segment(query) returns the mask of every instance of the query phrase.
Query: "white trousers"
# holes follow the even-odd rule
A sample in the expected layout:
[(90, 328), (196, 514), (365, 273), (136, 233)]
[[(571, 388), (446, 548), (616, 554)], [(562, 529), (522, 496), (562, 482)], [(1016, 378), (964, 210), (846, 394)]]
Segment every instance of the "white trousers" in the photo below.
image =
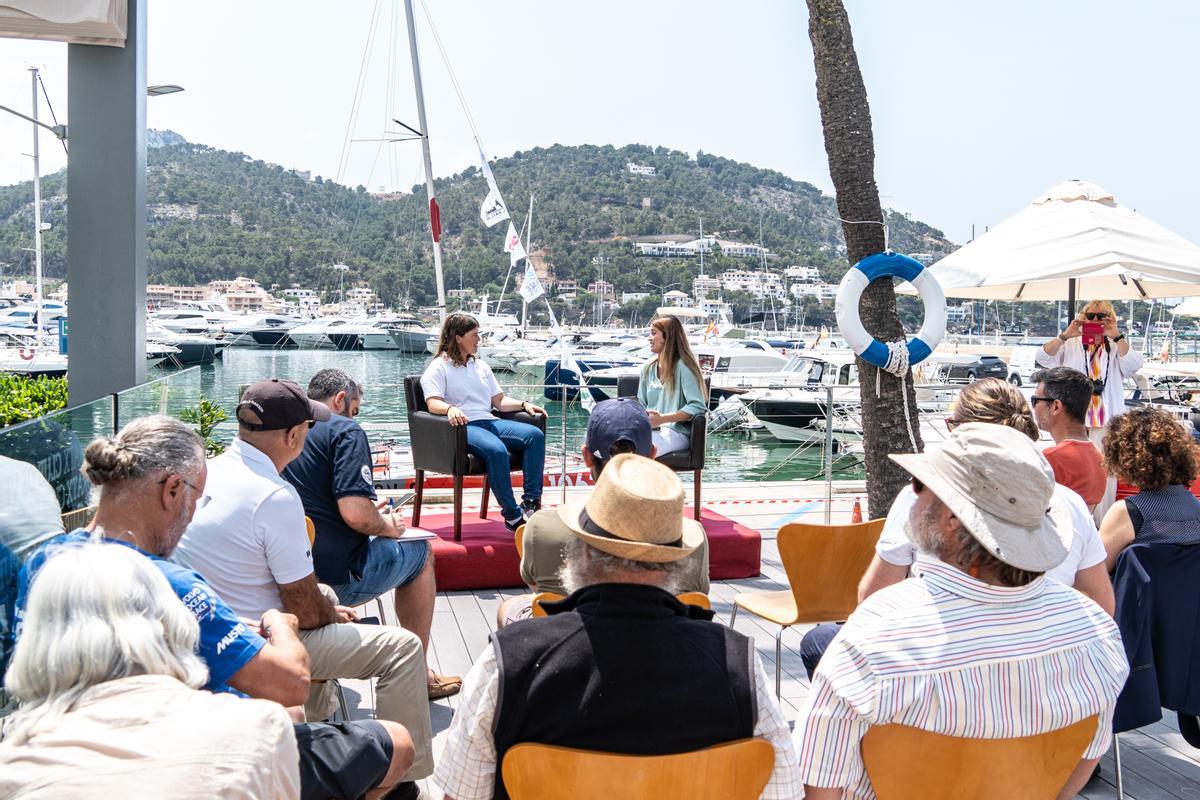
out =
[(669, 453), (688, 449), (690, 445), (690, 438), (672, 427), (665, 426), (652, 430), (652, 440), (656, 450), (656, 458)]

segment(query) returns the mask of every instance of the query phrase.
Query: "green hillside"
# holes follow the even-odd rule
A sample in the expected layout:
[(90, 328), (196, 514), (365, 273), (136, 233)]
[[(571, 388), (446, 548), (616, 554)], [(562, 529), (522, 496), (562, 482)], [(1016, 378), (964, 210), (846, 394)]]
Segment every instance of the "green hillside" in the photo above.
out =
[[(698, 270), (694, 262), (636, 257), (627, 237), (676, 234), (681, 240), (696, 237), (701, 216), (706, 235), (757, 243), (761, 216), (763, 242), (777, 256), (769, 263), (777, 270), (791, 264), (818, 266), (831, 281), (846, 270), (835, 203), (813, 186), (772, 171), (702, 153), (692, 156), (662, 147), (555, 146), (516, 153), (493, 163), (493, 171), (518, 223), (523, 222), (530, 192), (536, 196), (533, 237), (535, 265), (558, 278), (576, 278), (581, 288), (597, 276), (596, 256), (606, 257), (604, 277), (622, 291), (645, 290), (649, 284), (681, 283), (686, 291)], [(191, 284), (248, 275), (268, 286), (297, 284), (327, 290), (338, 285), (333, 263), (350, 264), (349, 280), (366, 280), (387, 303), (429, 304), (434, 294), (423, 185), (400, 197), (381, 197), (285, 169), (244, 155), (186, 142), (176, 135), (158, 132), (152, 141), (169, 143), (149, 150), (148, 195), (148, 257), (151, 282)], [(496, 294), (508, 268), (508, 258), (501, 250), (505, 226), (483, 227), (477, 212), (487, 186), (476, 167), (437, 183), (442, 214), (447, 287), (467, 286)], [(0, 189), (0, 262), (8, 262), (7, 275), (31, 272), (32, 189), (28, 182)], [(53, 225), (44, 238), (48, 277), (66, 277), (66, 175), (61, 172), (43, 178), (44, 218)], [(954, 249), (939, 230), (890, 212), (893, 247), (910, 253)], [(754, 262), (715, 256), (708, 271), (754, 266)], [(627, 161), (657, 168), (655, 177), (629, 174)]]

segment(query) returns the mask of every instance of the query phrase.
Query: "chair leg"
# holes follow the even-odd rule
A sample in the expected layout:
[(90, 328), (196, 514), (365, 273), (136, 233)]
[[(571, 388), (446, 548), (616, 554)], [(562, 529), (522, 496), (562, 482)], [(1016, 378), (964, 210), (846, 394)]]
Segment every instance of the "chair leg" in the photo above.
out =
[(775, 664), (776, 694), (778, 700), (781, 696), (781, 638), (785, 628), (780, 627), (777, 632), (776, 636), (775, 651)]
[(381, 624), (385, 625), (387, 624), (386, 609), (381, 596), (376, 596), (376, 600), (380, 622)]
[(412, 524), (414, 527), (419, 526), (422, 507), (423, 495), (424, 470), (415, 470), (415, 493), (413, 511)]
[(483, 486), (481, 503), (479, 517), (482, 519), (486, 519), (488, 510), (489, 498), (489, 482), (486, 473), (483, 478)]
[(332, 682), (335, 688), (337, 695), (341, 714), (344, 722), (348, 722), (352, 720), (349, 713), (349, 708), (343, 688), (339, 681), (333, 678)]
[(694, 470), (694, 517), (696, 521), (701, 521), (701, 482), (702, 470)]
[(1119, 735), (1114, 733), (1113, 738), (1114, 758), (1115, 762), (1116, 780), (1116, 785), (1118, 800), (1124, 800), (1122, 769), (1119, 742)]
[(461, 541), (461, 533), (463, 502), (463, 476), (457, 474), (453, 479), (454, 528), (454, 541)]
[(735, 623), (738, 610), (738, 605), (734, 602), (733, 606), (729, 625), (731, 629), (734, 628)]

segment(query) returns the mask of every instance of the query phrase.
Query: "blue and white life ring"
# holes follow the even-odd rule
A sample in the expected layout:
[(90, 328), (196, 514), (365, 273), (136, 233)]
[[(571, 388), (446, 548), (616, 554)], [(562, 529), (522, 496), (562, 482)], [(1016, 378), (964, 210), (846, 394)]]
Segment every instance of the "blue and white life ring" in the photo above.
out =
[(859, 305), (862, 293), (872, 280), (885, 276), (895, 276), (911, 283), (918, 292), (923, 302), (925, 317), (918, 335), (906, 343), (910, 365), (915, 365), (928, 357), (941, 341), (945, 333), (946, 319), (945, 298), (942, 288), (931, 272), (913, 258), (898, 253), (884, 252), (867, 256), (850, 268), (840, 283), (835, 303), (836, 320), (840, 331), (849, 346), (866, 361), (881, 368), (886, 368), (889, 360), (888, 346), (876, 339), (867, 332), (859, 316)]

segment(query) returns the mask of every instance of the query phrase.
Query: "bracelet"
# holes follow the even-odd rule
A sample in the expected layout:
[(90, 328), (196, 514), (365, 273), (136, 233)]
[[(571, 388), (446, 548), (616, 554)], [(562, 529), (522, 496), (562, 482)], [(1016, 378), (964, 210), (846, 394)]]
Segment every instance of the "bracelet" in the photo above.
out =
[(1065, 336), (1064, 333), (1060, 333), (1057, 338), (1064, 343), (1068, 341), (1068, 337)]
[(1125, 339), (1127, 337), (1123, 334), (1120, 334), (1110, 340), (1114, 343), (1120, 342), (1120, 341)]

